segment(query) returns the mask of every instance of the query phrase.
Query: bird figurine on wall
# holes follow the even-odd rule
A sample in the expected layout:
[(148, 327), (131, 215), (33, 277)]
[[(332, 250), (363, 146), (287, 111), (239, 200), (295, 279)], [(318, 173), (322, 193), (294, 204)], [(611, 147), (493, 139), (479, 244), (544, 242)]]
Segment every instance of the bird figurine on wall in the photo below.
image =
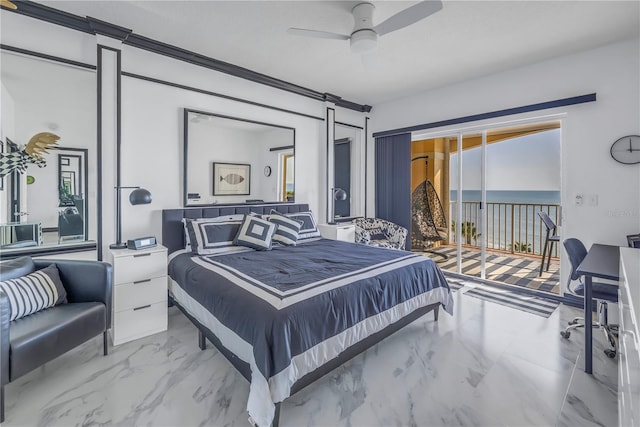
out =
[(2, 178), (10, 173), (17, 170), (21, 174), (26, 172), (26, 169), (29, 164), (34, 164), (40, 167), (46, 167), (46, 162), (43, 155), (48, 153), (48, 149), (56, 145), (60, 137), (55, 134), (47, 132), (43, 132), (35, 135), (31, 138), (29, 142), (22, 150), (18, 150), (8, 153), (0, 153), (0, 178)]
[(17, 5), (8, 0), (0, 0), (0, 6), (15, 10), (17, 9)]

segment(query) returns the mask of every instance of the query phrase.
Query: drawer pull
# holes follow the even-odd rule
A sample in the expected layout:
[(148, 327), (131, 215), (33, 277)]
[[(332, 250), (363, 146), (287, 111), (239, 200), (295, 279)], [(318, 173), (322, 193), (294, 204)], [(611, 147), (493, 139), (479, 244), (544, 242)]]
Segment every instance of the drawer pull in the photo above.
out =
[(133, 284), (137, 284), (149, 282), (153, 279), (146, 279), (144, 280), (134, 281)]
[(144, 253), (142, 254), (137, 254), (133, 255), (134, 258), (138, 257), (151, 256), (151, 253)]
[(149, 308), (151, 307), (150, 303), (149, 305), (142, 306), (134, 308), (133, 307), (133, 311), (141, 310), (144, 309)]

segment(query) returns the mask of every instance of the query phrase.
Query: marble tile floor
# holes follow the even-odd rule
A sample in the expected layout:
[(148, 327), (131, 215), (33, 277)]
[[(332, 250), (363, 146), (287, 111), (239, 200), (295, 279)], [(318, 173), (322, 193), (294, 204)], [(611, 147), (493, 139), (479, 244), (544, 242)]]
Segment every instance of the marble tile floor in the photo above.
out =
[[(583, 332), (574, 332), (568, 341), (559, 337), (559, 331), (579, 310), (561, 305), (548, 319), (467, 296), (456, 291), (454, 317), (442, 312), (438, 323), (428, 314), (285, 401), (282, 407), (280, 426), (617, 426), (617, 362), (603, 355), (604, 338), (594, 330), (594, 376), (583, 373)], [(74, 425), (161, 426), (250, 426), (245, 410), (249, 385), (211, 344), (205, 352), (198, 349), (196, 328), (175, 308), (170, 308), (168, 331), (111, 348), (109, 356), (101, 356), (101, 338), (96, 338), (6, 386), (6, 426), (70, 426)]]

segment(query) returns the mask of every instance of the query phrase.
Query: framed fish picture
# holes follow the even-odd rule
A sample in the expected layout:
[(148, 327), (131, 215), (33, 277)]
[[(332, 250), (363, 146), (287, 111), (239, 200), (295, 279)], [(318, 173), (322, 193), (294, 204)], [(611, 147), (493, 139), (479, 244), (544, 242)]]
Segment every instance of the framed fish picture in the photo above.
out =
[(213, 162), (213, 196), (236, 195), (250, 195), (250, 188), (251, 164), (220, 163), (219, 162)]

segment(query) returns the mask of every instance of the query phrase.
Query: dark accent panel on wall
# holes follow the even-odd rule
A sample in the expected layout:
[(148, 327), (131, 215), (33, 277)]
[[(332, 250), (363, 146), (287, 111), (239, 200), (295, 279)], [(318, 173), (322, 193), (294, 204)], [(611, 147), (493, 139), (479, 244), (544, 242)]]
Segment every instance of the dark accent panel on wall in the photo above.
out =
[(462, 117), (417, 125), (373, 133), (375, 138), (388, 136), (446, 126), (493, 118), (504, 116), (560, 107), (596, 101), (596, 93), (589, 94), (528, 105)]
[[(376, 217), (387, 220), (404, 227), (409, 231), (411, 227), (411, 169), (410, 165), (411, 151), (411, 133), (406, 133), (387, 137), (376, 138), (375, 156), (376, 160), (375, 188), (376, 196)], [(410, 251), (410, 242), (407, 238), (406, 249)]]
[(367, 187), (368, 179), (368, 122), (370, 118), (366, 116), (365, 120), (364, 133), (364, 141), (365, 145), (364, 150), (365, 159), (364, 172), (364, 190), (365, 194), (364, 203), (365, 204), (364, 209), (364, 213), (365, 219), (367, 216), (367, 197), (368, 185)]
[(4, 44), (0, 44), (0, 49), (4, 50), (18, 53), (39, 58), (75, 66), (77, 67), (94, 70), (96, 69), (96, 66), (89, 64), (80, 62), (42, 53), (20, 48)]
[(91, 34), (102, 34), (122, 40), (124, 44), (224, 73), (310, 98), (320, 101), (330, 101), (341, 107), (361, 112), (370, 112), (372, 107), (345, 100), (338, 96), (313, 90), (232, 64), (228, 63), (133, 33), (131, 30), (103, 21), (88, 17), (81, 17), (30, 1), (23, 1), (15, 0), (18, 10), (4, 9), (9, 12), (21, 14), (75, 30)]
[(102, 249), (102, 118), (102, 63), (101, 46), (98, 46), (96, 51), (97, 55), (97, 88), (97, 106), (96, 110), (97, 114), (96, 127), (97, 135), (96, 139), (97, 157), (97, 256), (96, 260), (101, 261), (103, 256)]
[(138, 79), (186, 90), (235, 101), (257, 106), (274, 110), (323, 121), (324, 118), (273, 106), (267, 104), (259, 103), (231, 96), (218, 93), (197, 88), (180, 84), (154, 78), (137, 74), (122, 71), (122, 75), (124, 76)]

